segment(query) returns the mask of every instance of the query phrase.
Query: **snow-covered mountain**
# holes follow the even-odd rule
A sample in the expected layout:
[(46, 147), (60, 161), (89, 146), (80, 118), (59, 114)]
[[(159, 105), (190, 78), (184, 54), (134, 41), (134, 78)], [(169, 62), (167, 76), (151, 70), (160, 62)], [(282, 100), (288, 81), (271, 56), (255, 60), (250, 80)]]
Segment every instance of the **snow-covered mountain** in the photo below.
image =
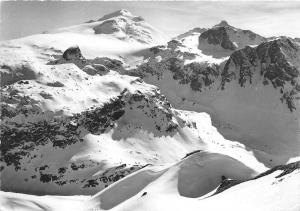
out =
[(267, 39), (249, 30), (245, 30), (239, 29), (229, 25), (226, 21), (221, 21), (220, 23), (205, 31), (200, 34), (199, 39), (199, 48), (206, 54), (212, 54), (217, 57), (227, 56), (231, 54), (235, 50), (240, 49), (246, 46), (251, 46), (260, 44)]
[(174, 40), (169, 42), (167, 46), (160, 46), (149, 49), (150, 52), (145, 59), (146, 62), (142, 64), (137, 68), (129, 71), (129, 74), (141, 77), (148, 83), (158, 86), (170, 102), (175, 108), (210, 113), (213, 123), (226, 138), (233, 140), (237, 140), (254, 149), (257, 157), (268, 165), (277, 165), (285, 162), (291, 158), (299, 155), (300, 144), (299, 133), (299, 63), (299, 45), (288, 38), (284, 38), (265, 42), (255, 47), (247, 46), (239, 50), (234, 51), (229, 58), (215, 59), (204, 54), (201, 50), (197, 51), (194, 47), (190, 48), (187, 44), (187, 37), (183, 42)]
[(189, 31), (179, 35), (175, 37), (175, 39), (182, 40), (187, 37), (189, 37), (195, 35), (199, 35), (203, 32), (207, 30), (208, 29), (203, 28), (195, 27), (197, 28), (192, 28), (194, 29), (190, 30)]
[(167, 37), (163, 33), (156, 29), (145, 21), (143, 17), (134, 15), (127, 10), (123, 9), (106, 15), (97, 20), (91, 20), (83, 24), (78, 25), (59, 29), (51, 31), (49, 33), (67, 32), (71, 32), (83, 34), (108, 35), (115, 37), (121, 40), (125, 40), (143, 43), (150, 44), (158, 44), (166, 41)]
[(86, 60), (77, 46), (68, 49), (56, 60), (47, 61), (42, 59), (38, 61), (31, 60), (31, 65), (22, 63), (15, 66), (2, 65), (10, 74), (4, 71), (2, 79), (1, 96), (2, 102), (1, 107), (2, 113), (1, 136), (3, 140), (1, 145), (4, 164), (2, 168), (2, 189), (8, 191), (55, 194), (93, 194), (125, 176), (149, 164), (162, 164), (179, 160), (188, 152), (198, 149), (219, 152), (225, 150), (224, 154), (228, 154), (246, 163), (256, 172), (260, 172), (265, 169), (243, 145), (226, 140), (212, 126), (208, 115), (174, 109), (164, 96), (160, 92), (158, 88), (145, 83), (138, 78), (119, 74), (115, 71), (122, 69), (120, 61), (104, 58), (97, 58), (93, 60)]
[[(48, 33), (0, 42), (1, 103), (1, 122), (0, 126), (1, 146), (1, 189), (0, 198), (0, 209), (9, 210), (163, 210), (203, 209), (218, 210), (221, 203), (225, 210), (254, 210), (253, 206), (261, 210), (283, 210), (298, 211), (300, 204), (295, 202), (299, 195), (299, 161), (300, 154), (299, 121), (299, 91), (300, 47), (297, 40), (284, 37), (267, 39), (247, 30), (238, 29), (223, 21), (210, 29), (195, 28), (165, 43), (164, 36), (140, 17), (133, 15), (128, 10), (120, 10), (83, 24), (54, 30)], [(279, 193), (288, 189), (289, 193), (280, 198)], [(43, 195), (47, 194), (64, 196), (36, 196), (27, 194)], [(252, 204), (245, 204), (247, 200)]]

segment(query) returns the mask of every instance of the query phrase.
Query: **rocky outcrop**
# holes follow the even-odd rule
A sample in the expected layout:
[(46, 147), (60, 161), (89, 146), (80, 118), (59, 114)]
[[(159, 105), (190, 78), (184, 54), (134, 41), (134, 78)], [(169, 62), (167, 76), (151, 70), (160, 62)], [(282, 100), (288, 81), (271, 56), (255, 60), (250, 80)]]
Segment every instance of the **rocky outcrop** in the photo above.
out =
[(225, 27), (220, 27), (216, 28), (213, 28), (206, 31), (202, 32), (199, 38), (199, 42), (201, 42), (203, 40), (207, 40), (207, 43), (210, 44), (215, 45), (219, 45), (223, 48), (229, 50), (234, 50), (237, 48), (229, 38), (229, 36)]
[(34, 71), (30, 65), (28, 64), (20, 64), (22, 65), (14, 66), (14, 67), (6, 65), (1, 65), (0, 68), (0, 86), (4, 86), (12, 84), (21, 80), (33, 80), (37, 78), (37, 77)]
[[(42, 111), (29, 105), (23, 107), (17, 106), (18, 109), (14, 109), (3, 105), (2, 108), (4, 111), (1, 116), (4, 124), (1, 124), (1, 135), (2, 139), (1, 148), (1, 160), (7, 164), (5, 165), (14, 165), (16, 169), (20, 169), (20, 160), (27, 156), (32, 156), (31, 151), (34, 151), (37, 146), (52, 143), (53, 147), (63, 148), (76, 143), (82, 141), (82, 137), (80, 128), (84, 128), (94, 134), (103, 133), (108, 128), (113, 126), (113, 122), (120, 118), (124, 113), (124, 109), (125, 103), (119, 98), (112, 100), (101, 107), (75, 115), (71, 117), (58, 117), (53, 113), (44, 114)], [(29, 122), (19, 124), (12, 118), (18, 116), (32, 117), (27, 120)], [(20, 150), (15, 151), (16, 147)]]
[(282, 181), (284, 176), (289, 174), (297, 170), (300, 170), (300, 161), (298, 161), (296, 162), (290, 163), (285, 165), (281, 165), (274, 167), (269, 170), (258, 175), (252, 179), (245, 181), (241, 181), (225, 178), (227, 179), (222, 180), (221, 184), (219, 186), (214, 194), (218, 194), (234, 186), (242, 183), (245, 182), (258, 179), (269, 175), (277, 171), (283, 171), (274, 178), (278, 179), (278, 182)]
[(68, 63), (72, 63), (79, 67), (81, 69), (86, 65), (88, 65), (87, 61), (83, 56), (79, 47), (80, 46), (72, 46), (70, 47), (64, 51), (64, 53), (60, 56), (61, 55), (56, 55), (54, 59), (53, 58), (46, 64), (49, 65), (55, 65)]
[(110, 69), (114, 70), (118, 70), (123, 69), (122, 65), (123, 63), (122, 62), (118, 60), (105, 57), (97, 57), (93, 59), (85, 59), (81, 53), (81, 49), (77, 46), (75, 47), (71, 47), (66, 50), (63, 54), (62, 56), (55, 60), (50, 61), (46, 64), (51, 65), (55, 65), (68, 63), (72, 63), (74, 64), (88, 74), (93, 76), (96, 75), (104, 75), (109, 72)]
[(221, 184), (219, 186), (214, 194), (214, 195), (217, 194), (218, 194), (232, 187), (241, 183), (242, 181), (235, 180), (233, 179), (227, 179), (229, 178), (222, 180)]
[[(245, 30), (234, 27), (230, 25), (225, 21), (221, 21), (220, 23), (205, 31), (200, 34), (199, 39), (199, 44), (198, 48), (203, 51), (203, 53), (211, 55), (215, 57), (224, 57), (229, 56), (235, 50), (243, 48), (249, 45), (258, 45), (268, 40), (267, 39), (249, 30)], [(222, 52), (222, 50), (223, 49), (226, 51)]]
[(283, 165), (275, 166), (277, 167), (272, 168), (269, 170), (260, 174), (253, 178), (254, 179), (258, 179), (267, 175), (269, 175), (277, 171), (281, 171), (282, 172), (275, 177), (275, 178), (279, 178), (289, 174), (295, 171), (300, 169), (300, 161), (296, 161), (298, 162), (295, 162)]
[(226, 20), (222, 20), (220, 23), (216, 24), (213, 28), (222, 27), (232, 27), (231, 24), (230, 26)]
[(183, 46), (182, 45), (178, 40), (172, 40), (167, 43), (167, 48), (169, 48), (173, 50), (179, 46)]
[(270, 84), (276, 89), (280, 89), (281, 95), (282, 93), (281, 101), (286, 103), (288, 107), (291, 111), (295, 110), (295, 100), (299, 99), (300, 85), (299, 77), (300, 75), (299, 71), (300, 61), (300, 47), (289, 39), (285, 38), (271, 41), (262, 44), (254, 48), (248, 46), (233, 53), (227, 62), (222, 73), (222, 80), (221, 85), (222, 89), (225, 89), (226, 84), (234, 80), (238, 80), (238, 82), (243, 88), (247, 83), (252, 84), (253, 77), (258, 74), (262, 77), (264, 86)]
[(121, 29), (118, 25), (118, 22), (115, 20), (108, 20), (98, 25), (93, 28), (95, 32), (95, 34), (110, 34), (121, 31)]
[[(164, 74), (168, 71), (172, 73), (174, 81), (175, 79), (180, 84), (185, 84), (190, 86), (193, 91), (202, 91), (211, 87), (214, 83), (218, 83), (218, 78), (220, 75), (220, 68), (218, 64), (213, 64), (193, 62), (185, 64), (185, 61), (195, 59), (196, 55), (192, 53), (186, 52), (182, 52), (177, 48), (182, 46), (182, 42), (175, 40), (171, 40), (166, 47), (160, 46), (153, 47), (149, 49), (153, 54), (147, 62), (142, 64), (136, 69), (128, 73), (134, 76), (138, 76), (142, 78), (153, 77), (153, 76), (160, 80)], [(154, 60), (158, 56), (162, 57), (161, 61)]]
[(79, 47), (77, 46), (74, 46), (70, 47), (66, 50), (64, 52), (62, 57), (66, 60), (68, 61), (71, 60), (79, 60), (84, 58), (81, 53), (81, 51)]
[[(222, 90), (226, 89), (226, 85), (236, 80), (241, 87), (245, 87), (254, 83), (264, 84), (264, 86), (271, 85), (280, 92), (281, 97), (277, 100), (285, 103), (290, 111), (295, 111), (296, 107), (296, 103), (300, 98), (299, 94), (300, 88), (299, 74), (300, 60), (300, 47), (290, 39), (284, 38), (263, 43), (256, 47), (247, 46), (239, 50), (234, 51), (229, 58), (224, 64), (224, 69), (220, 65), (195, 62), (188, 63), (184, 62), (188, 59), (192, 59), (194, 55), (187, 55), (190, 53), (180, 51), (178, 48), (183, 46), (181, 42), (176, 40), (170, 41), (167, 46), (158, 46), (148, 49), (153, 53), (147, 61), (128, 74), (143, 78), (154, 77), (159, 81), (163, 76), (167, 70), (172, 73), (173, 79), (177, 81), (181, 84), (188, 84), (193, 91), (201, 91), (208, 90), (214, 87)], [(161, 58), (159, 61), (156, 60), (157, 56)]]
[[(51, 147), (51, 151), (60, 157), (61, 153), (75, 148), (71, 148), (84, 142), (84, 138), (87, 134), (100, 135), (114, 129), (114, 133), (123, 128), (118, 128), (118, 123), (122, 118), (126, 118), (126, 130), (144, 130), (156, 136), (166, 135), (171, 136), (178, 132), (180, 126), (186, 124), (180, 117), (174, 118), (175, 114), (170, 104), (157, 90), (150, 94), (146, 94), (139, 91), (132, 93), (125, 89), (120, 95), (97, 107), (93, 107), (80, 113), (74, 114), (70, 116), (66, 116), (56, 113), (42, 111), (30, 97), (18, 99), (18, 92), (15, 95), (11, 94), (11, 100), (18, 105), (1, 104), (1, 117), (3, 124), (0, 125), (1, 147), (1, 155), (0, 159), (2, 164), (0, 171), (6, 176), (8, 171), (15, 171), (8, 173), (18, 176), (30, 173), (30, 178), (24, 178), (26, 183), (33, 180), (35, 182), (60, 186), (70, 185), (86, 189), (93, 191), (100, 190), (129, 174), (143, 167), (142, 165), (128, 165), (125, 163), (120, 166), (113, 167), (96, 176), (89, 175), (84, 178), (77, 175), (76, 172), (88, 172), (100, 165), (100, 163), (90, 159), (75, 162), (62, 161), (57, 171), (53, 169), (53, 164), (57, 170), (58, 161), (48, 162), (43, 158), (45, 147)], [(140, 119), (134, 120), (132, 119), (133, 113), (138, 115)], [(35, 169), (32, 173), (27, 169), (26, 164)], [(114, 135), (114, 139), (118, 139), (118, 135)], [(20, 123), (18, 119), (24, 119)], [(39, 162), (41, 158), (44, 162)]]

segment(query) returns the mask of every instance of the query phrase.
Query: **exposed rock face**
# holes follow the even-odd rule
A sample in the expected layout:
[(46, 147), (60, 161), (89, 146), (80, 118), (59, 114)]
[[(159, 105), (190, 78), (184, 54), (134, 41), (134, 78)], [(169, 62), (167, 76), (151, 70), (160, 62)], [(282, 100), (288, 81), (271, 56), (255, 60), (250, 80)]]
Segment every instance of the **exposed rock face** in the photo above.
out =
[[(194, 55), (186, 51), (181, 42), (173, 42), (165, 46), (157, 46), (149, 49), (152, 53), (146, 58), (144, 63), (128, 73), (142, 78), (147, 83), (151, 83), (159, 87), (175, 107), (182, 109), (194, 109), (200, 112), (204, 111), (211, 114), (214, 124), (229, 139), (242, 140), (244, 144), (254, 147), (270, 154), (270, 158), (263, 158), (267, 164), (273, 165), (285, 162), (290, 158), (299, 155), (299, 141), (298, 137), (299, 131), (297, 127), (299, 119), (300, 98), (299, 93), (299, 73), (300, 63), (299, 46), (289, 39), (280, 39), (263, 43), (256, 47), (248, 46), (233, 52), (229, 59), (218, 64), (202, 62), (196, 53), (196, 59), (192, 59)], [(280, 160), (274, 160), (280, 155)], [(258, 153), (258, 156), (265, 156)]]
[[(285, 165), (281, 165), (274, 167), (269, 170), (258, 175), (252, 179), (248, 180), (247, 181), (258, 179), (271, 174), (277, 171), (283, 171), (274, 178), (278, 178), (276, 179), (281, 178), (281, 179), (278, 180), (279, 182), (283, 180), (282, 179), (281, 176), (282, 177), (291, 173), (296, 170), (300, 169), (300, 161), (292, 163), (290, 163)], [(227, 179), (223, 180), (218, 188), (214, 194), (218, 194), (234, 186), (242, 183), (246, 181), (241, 181), (230, 179)]]
[(32, 68), (29, 64), (23, 64), (13, 67), (12, 67), (5, 65), (1, 65), (0, 68), (0, 86), (3, 86), (12, 84), (20, 80), (31, 80), (36, 79), (37, 76), (36, 75)]
[(65, 51), (63, 54), (63, 58), (66, 60), (78, 60), (83, 58), (83, 56), (82, 56), (80, 48), (77, 46), (72, 46), (74, 47), (70, 47), (66, 50)]
[(241, 183), (242, 181), (235, 180), (231, 179), (226, 179), (224, 180), (223, 180), (218, 188), (214, 194), (217, 194), (222, 192), (232, 187)]
[(172, 40), (167, 43), (167, 47), (174, 50), (176, 47), (181, 46), (182, 46), (180, 42), (177, 40)]
[(159, 66), (162, 66), (171, 72), (173, 76), (173, 79), (177, 81), (181, 84), (186, 84), (190, 86), (192, 90), (197, 91), (202, 91), (210, 88), (213, 83), (217, 82), (217, 79), (220, 74), (218, 65), (200, 64), (196, 62), (184, 65), (184, 63), (181, 59), (175, 58), (167, 58), (159, 63), (157, 67), (147, 64), (142, 65), (138, 68), (136, 72), (132, 73), (132, 75), (137, 75), (141, 77), (146, 77), (150, 75), (152, 76), (156, 76), (159, 81), (164, 73), (163, 69), (159, 69)]
[[(2, 105), (3, 112), (1, 114), (1, 118), (5, 124), (1, 124), (1, 136), (3, 139), (1, 146), (1, 160), (5, 162), (7, 166), (14, 165), (16, 170), (21, 168), (19, 161), (21, 159), (25, 156), (29, 156), (31, 151), (36, 147), (40, 145), (44, 145), (50, 142), (52, 143), (54, 147), (64, 148), (83, 140), (80, 136), (80, 127), (83, 127), (94, 133), (103, 133), (107, 128), (112, 126), (111, 123), (121, 117), (124, 113), (124, 102), (119, 99), (114, 99), (101, 107), (93, 110), (84, 112), (73, 116), (74, 117), (56, 117), (55, 114), (45, 114), (36, 107), (33, 107), (30, 102), (19, 101), (22, 106), (18, 106), (14, 109), (6, 105)], [(32, 121), (28, 120), (27, 124), (23, 124), (21, 130), (17, 129), (20, 125), (11, 118), (18, 116), (18, 115), (31, 116), (35, 116), (37, 120)], [(19, 147), (23, 149), (16, 152), (12, 152)], [(105, 125), (103, 122), (102, 118), (105, 118)], [(111, 119), (108, 122), (107, 119)]]
[(223, 20), (218, 24), (213, 27), (233, 27), (231, 26), (230, 26), (226, 20)]
[(101, 24), (94, 27), (95, 34), (110, 34), (121, 31), (120, 27), (118, 27), (118, 24), (116, 20), (110, 20), (106, 21), (102, 23)]
[(243, 88), (247, 83), (251, 85), (256, 72), (262, 76), (264, 85), (272, 84), (275, 89), (279, 88), (282, 95), (281, 101), (285, 102), (291, 111), (295, 110), (295, 101), (299, 99), (300, 85), (299, 73), (300, 55), (300, 49), (298, 45), (292, 41), (286, 38), (284, 39), (279, 39), (264, 43), (255, 48), (252, 48), (248, 46), (233, 53), (226, 64), (222, 73), (222, 89), (224, 89), (226, 84), (235, 79), (236, 79)]
[(202, 33), (199, 38), (199, 41), (203, 40), (207, 40), (208, 44), (217, 45), (219, 45), (225, 49), (231, 50), (235, 50), (236, 48), (236, 46), (232, 43), (226, 30), (225, 27), (220, 27), (216, 28), (210, 29)]
[[(197, 91), (201, 92), (207, 89), (210, 89), (214, 84), (218, 82), (218, 78), (220, 75), (220, 69), (219, 65), (215, 64), (193, 62), (185, 63), (188, 60), (192, 60), (196, 58), (196, 54), (188, 52), (183, 52), (177, 49), (184, 46), (180, 41), (175, 40), (171, 40), (166, 46), (158, 46), (150, 48), (149, 51), (153, 53), (148, 60), (148, 62), (142, 64), (136, 69), (130, 72), (129, 74), (143, 78), (153, 77), (154, 76), (157, 80), (161, 80), (164, 74), (165, 74), (169, 71), (172, 75), (173, 79), (179, 82), (179, 84), (188, 85), (193, 91)], [(159, 61), (156, 60), (157, 56), (163, 58)]]
[[(88, 172), (100, 165), (100, 163), (89, 159), (82, 161), (71, 162), (67, 160), (49, 162), (46, 166), (44, 161), (42, 162), (44, 154), (43, 148), (50, 146), (52, 150), (59, 158), (64, 151), (72, 150), (73, 146), (82, 143), (86, 134), (100, 135), (113, 129), (117, 131), (117, 121), (130, 113), (138, 113), (139, 117), (146, 120), (146, 123), (140, 120), (128, 122), (128, 128), (149, 130), (155, 136), (167, 135), (172, 135), (178, 132), (179, 126), (178, 120), (181, 126), (187, 123), (179, 118), (175, 121), (173, 109), (164, 96), (157, 92), (150, 96), (138, 91), (135, 93), (130, 93), (125, 89), (121, 94), (101, 106), (92, 108), (83, 112), (69, 116), (65, 116), (50, 112), (45, 113), (31, 102), (29, 97), (20, 101), (18, 106), (12, 107), (7, 104), (1, 104), (1, 119), (3, 123), (0, 127), (2, 141), (1, 146), (1, 161), (3, 165), (0, 170), (4, 181), (10, 173), (8, 169), (12, 169), (17, 177), (21, 175), (30, 173), (32, 175), (25, 182), (34, 180), (34, 182), (43, 183), (59, 188), (70, 185), (75, 186), (80, 192), (82, 188), (87, 189), (87, 193), (98, 191), (129, 174), (143, 167), (142, 165), (126, 165), (126, 163), (111, 168), (96, 176), (90, 175), (83, 178), (75, 172)], [(23, 122), (14, 121), (19, 118), (25, 118)], [(14, 100), (18, 102), (17, 96), (13, 96)], [(32, 167), (25, 167), (24, 163), (28, 164)]]
[(244, 30), (231, 26), (225, 21), (221, 21), (220, 23), (205, 31), (200, 34), (199, 39), (199, 44), (198, 48), (205, 54), (211, 55), (217, 58), (225, 57), (229, 56), (235, 50), (243, 48), (249, 45), (258, 45), (268, 40), (267, 39), (249, 30)]
[(65, 50), (62, 56), (57, 58), (58, 59), (51, 60), (46, 64), (50, 65), (63, 64), (68, 63), (72, 63), (79, 67), (81, 69), (86, 65), (88, 65), (87, 61), (83, 56), (79, 47), (80, 46), (72, 46)]
[(295, 162), (284, 165), (281, 165), (274, 167), (271, 169), (265, 172), (260, 174), (254, 178), (252, 179), (257, 179), (273, 173), (274, 172), (278, 171), (282, 171), (281, 173), (276, 176), (276, 178), (279, 178), (291, 173), (296, 170), (299, 169), (300, 169), (300, 161)]
[[(180, 84), (189, 84), (192, 90), (197, 91), (209, 90), (212, 86), (220, 88), (224, 90), (227, 84), (236, 79), (241, 87), (246, 87), (247, 84), (251, 85), (255, 80), (255, 83), (263, 83), (265, 86), (270, 84), (276, 89), (280, 89), (281, 97), (279, 100), (286, 103), (291, 112), (296, 109), (295, 103), (300, 99), (299, 95), (300, 87), (299, 77), (300, 59), (300, 46), (289, 39), (285, 38), (263, 43), (256, 47), (251, 47), (247, 46), (242, 49), (235, 51), (226, 62), (222, 70), (220, 65), (194, 62), (185, 64), (185, 59), (190, 59), (194, 57), (185, 52), (181, 52), (176, 48), (183, 45), (178, 41), (174, 40), (170, 41), (166, 47), (160, 46), (150, 48), (150, 51), (154, 53), (146, 63), (142, 64), (135, 70), (129, 74), (146, 78), (154, 75), (159, 81), (167, 69), (173, 74), (173, 79), (179, 81)], [(159, 61), (154, 60), (158, 55), (163, 59)]]
[(89, 75), (103, 75), (109, 72), (110, 69), (114, 70), (118, 70), (123, 69), (122, 66), (122, 62), (118, 60), (105, 57), (97, 57), (93, 59), (85, 59), (81, 53), (80, 49), (77, 45), (76, 47), (72, 47), (68, 48), (63, 54), (61, 59), (60, 57), (56, 60), (54, 60), (47, 63), (48, 65), (52, 65), (68, 63), (72, 63), (76, 65), (77, 67), (81, 69)]

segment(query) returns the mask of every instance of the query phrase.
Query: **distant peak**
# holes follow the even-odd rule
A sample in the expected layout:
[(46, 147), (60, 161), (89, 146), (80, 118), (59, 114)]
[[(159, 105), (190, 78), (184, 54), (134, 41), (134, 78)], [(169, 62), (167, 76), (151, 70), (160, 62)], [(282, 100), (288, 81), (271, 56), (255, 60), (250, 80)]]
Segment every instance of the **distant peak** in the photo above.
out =
[(218, 24), (213, 27), (227, 27), (225, 26), (230, 27), (231, 27), (228, 23), (227, 21), (223, 20)]
[(227, 21), (226, 20), (222, 20), (219, 24), (220, 25), (229, 25)]
[(122, 9), (117, 11), (113, 13), (110, 14), (122, 15), (125, 16), (133, 16), (131, 12), (125, 9)]
[(121, 16), (132, 17), (133, 17), (132, 13), (129, 11), (125, 9), (121, 9), (121, 10), (116, 11), (105, 15), (98, 20), (99, 21), (101, 21), (115, 17)]
[(122, 14), (131, 14), (131, 12), (129, 12), (129, 11), (125, 9), (122, 9), (118, 11)]

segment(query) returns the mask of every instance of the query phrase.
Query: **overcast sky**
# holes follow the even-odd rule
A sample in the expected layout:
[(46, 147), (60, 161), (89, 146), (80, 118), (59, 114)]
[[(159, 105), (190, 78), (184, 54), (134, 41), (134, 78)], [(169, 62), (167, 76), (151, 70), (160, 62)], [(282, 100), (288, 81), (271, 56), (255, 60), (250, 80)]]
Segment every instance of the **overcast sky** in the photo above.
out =
[(6, 40), (43, 32), (50, 29), (79, 24), (91, 19), (96, 19), (106, 14), (123, 8), (129, 10), (135, 15), (143, 16), (148, 22), (171, 37), (175, 36), (195, 27), (209, 27), (223, 20), (227, 20), (228, 24), (244, 29), (249, 29), (264, 36), (283, 35), (294, 37), (300, 37), (300, 2), (232, 2), (197, 2), (193, 1), (189, 2), (157, 2), (155, 1), (141, 2), (68, 2), (49, 1), (43, 2), (35, 1), (33, 2), (0, 2), (1, 9), (0, 30), (0, 40)]

